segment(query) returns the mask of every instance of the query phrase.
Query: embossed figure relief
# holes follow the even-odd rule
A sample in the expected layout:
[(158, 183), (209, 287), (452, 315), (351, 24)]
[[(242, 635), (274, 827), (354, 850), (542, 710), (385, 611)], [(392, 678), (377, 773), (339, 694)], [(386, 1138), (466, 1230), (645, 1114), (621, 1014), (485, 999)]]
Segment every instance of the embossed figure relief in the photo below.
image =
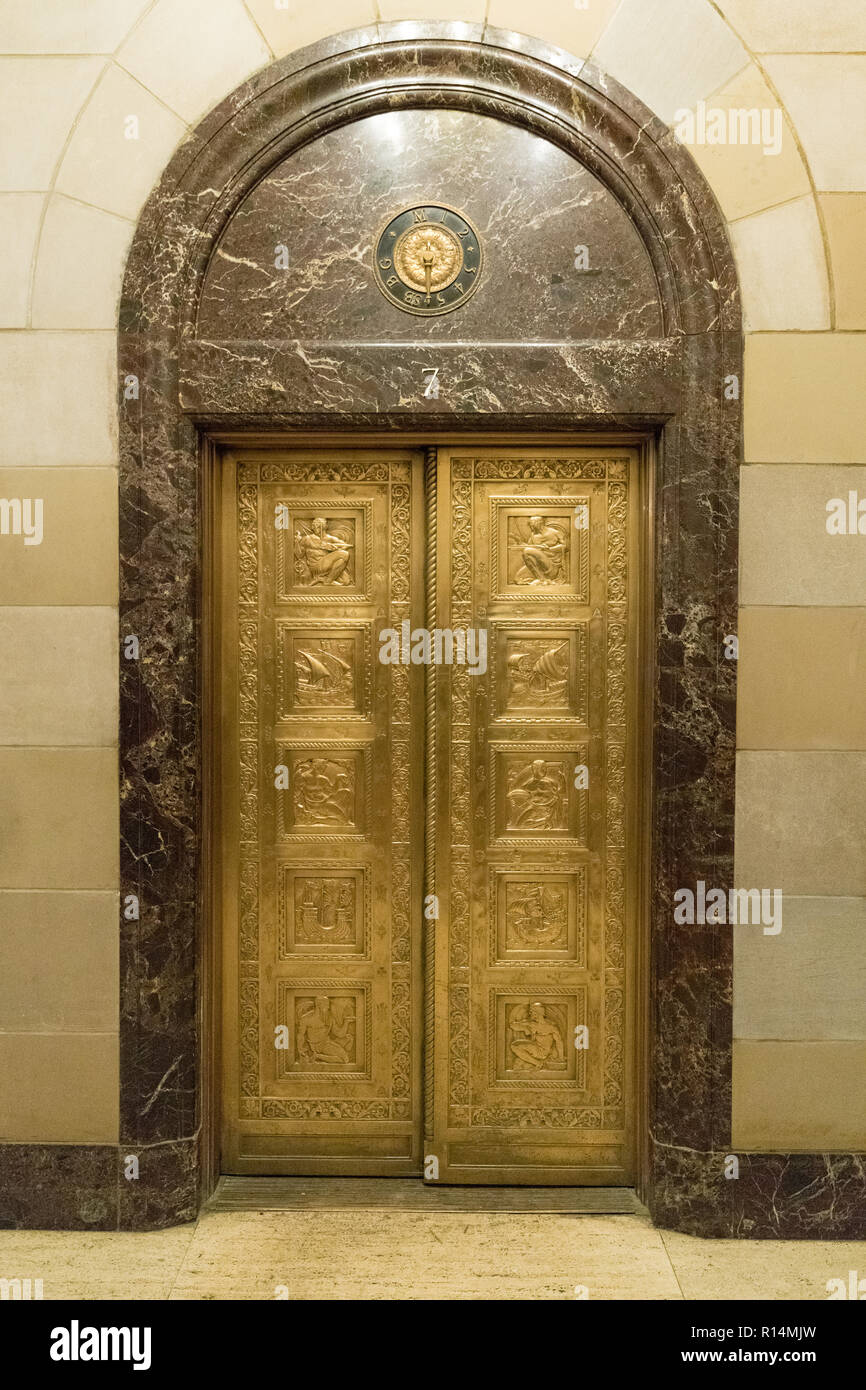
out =
[(589, 578), (588, 565), (590, 500), (585, 496), (494, 497), (490, 499), (491, 573), (495, 580), (493, 598), (523, 597), (535, 603), (572, 601), (587, 602)]
[(354, 558), (352, 552), (355, 546), (353, 524), (349, 521), (316, 517), (308, 524), (300, 521), (294, 537), (295, 583), (303, 587), (336, 586), (346, 587), (354, 583)]
[(353, 984), (350, 980), (331, 979), (282, 980), (277, 981), (276, 1016), (288, 1033), (288, 1047), (277, 1049), (276, 1079), (299, 1082), (308, 1075), (314, 1079), (325, 1074), (335, 1082), (350, 1080), (361, 1081), (369, 1077), (370, 1040), (369, 982)]
[(352, 998), (327, 996), (323, 994), (311, 999), (299, 997), (296, 1002), (296, 1038), (297, 1056), (301, 1065), (308, 1063), (347, 1063), (354, 1060), (355, 1038), (355, 1002)]
[(295, 823), (299, 825), (320, 826), (336, 825), (351, 826), (354, 822), (356, 768), (353, 760), (315, 757), (295, 762), (292, 771), (291, 792)]
[(328, 1076), (335, 1083), (370, 1080), (370, 1045), (371, 1039), (370, 982), (353, 984), (350, 980), (277, 980), (277, 1018), (288, 1034), (288, 1047), (277, 1048), (277, 1081), (302, 1081), (308, 1075), (315, 1085), (322, 1083), (316, 1077)]
[(545, 844), (547, 839), (583, 845), (586, 831), (587, 791), (575, 786), (575, 768), (588, 762), (589, 749), (584, 745), (545, 744), (541, 742), (525, 743), (515, 744), (490, 743), (490, 829), (492, 838), (517, 843)]
[[(515, 1105), (510, 1123), (518, 1123), (526, 1112), (522, 1108), (538, 1092), (543, 1093), (543, 1105), (557, 1106), (563, 1103), (565, 1092), (584, 1089), (586, 1084), (586, 1054), (574, 1047), (576, 1027), (584, 1022), (586, 1014), (586, 986), (566, 988), (546, 984), (533, 993), (520, 990), (492, 992), (490, 999), (490, 1066), (488, 1083), (499, 1094), (497, 1104), (505, 1123), (509, 1105)], [(536, 1097), (535, 1124), (541, 1120), (543, 1108)], [(554, 1108), (551, 1118), (558, 1117)]]
[(568, 783), (562, 765), (540, 759), (533, 759), (525, 763), (513, 763), (507, 771), (506, 805), (508, 809), (506, 828), (510, 830), (545, 829), (560, 830), (567, 828)]
[(565, 1045), (562, 1029), (555, 1019), (563, 1011), (537, 1001), (527, 1004), (513, 1004), (506, 1007), (507, 1047), (509, 1068), (516, 1071), (565, 1070)]
[(371, 579), (370, 532), (372, 509), (369, 499), (353, 499), (350, 506), (340, 497), (307, 497), (295, 500), (283, 492), (274, 509), (276, 536), (276, 597), (278, 602), (313, 604), (312, 613), (322, 604), (357, 600), (369, 594)]
[(568, 570), (569, 532), (560, 518), (537, 515), (525, 520), (513, 517), (508, 521), (509, 582), (533, 586), (567, 583)]
[(371, 753), (369, 744), (352, 745), (342, 742), (311, 741), (277, 745), (277, 763), (288, 770), (287, 786), (274, 788), (277, 827), (280, 835), (303, 840), (355, 838), (363, 834), (371, 813)]

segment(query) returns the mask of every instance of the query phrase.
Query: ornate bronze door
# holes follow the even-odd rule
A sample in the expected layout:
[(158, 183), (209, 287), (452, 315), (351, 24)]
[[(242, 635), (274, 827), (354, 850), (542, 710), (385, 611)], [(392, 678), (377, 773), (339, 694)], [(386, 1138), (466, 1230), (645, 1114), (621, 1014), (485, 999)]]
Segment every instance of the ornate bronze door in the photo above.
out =
[(448, 1183), (623, 1184), (632, 1178), (633, 894), (633, 712), (635, 543), (629, 483), (635, 461), (626, 450), (401, 450), (245, 451), (225, 461), (221, 525), (221, 904), (224, 926), (223, 1171), (241, 1173), (417, 1175)]
[(225, 531), (235, 538), (235, 584), (225, 593), (222, 625), (226, 693), (224, 801), (225, 902), (223, 1167), (228, 1172), (405, 1174), (419, 1171), (422, 1043), (420, 926), (423, 854), (423, 671), (378, 661), (380, 630), (423, 623), (423, 459), (419, 453), (332, 452), (240, 455), (235, 483), (225, 488)]
[(462, 451), (440, 454), (438, 512), (442, 542), (438, 565), (439, 612), (450, 627), (481, 627), (488, 632), (488, 669), (483, 677), (455, 664), (437, 671), (438, 819), (436, 877), (442, 912), (435, 933), (435, 1024), (427, 1071), (428, 1101), (433, 1100), (428, 1149), (437, 1159), (440, 1180), (478, 1183), (619, 1184), (631, 1181), (631, 999), (627, 888), (626, 779), (631, 758), (629, 692), (633, 662), (629, 616), (629, 469), (627, 451)]

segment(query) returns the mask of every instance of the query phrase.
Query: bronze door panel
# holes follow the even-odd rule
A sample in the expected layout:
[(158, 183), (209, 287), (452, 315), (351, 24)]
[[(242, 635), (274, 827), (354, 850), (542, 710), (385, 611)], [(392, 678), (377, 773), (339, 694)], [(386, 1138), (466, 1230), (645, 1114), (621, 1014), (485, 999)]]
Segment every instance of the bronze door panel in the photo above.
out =
[(313, 454), (243, 453), (225, 487), (225, 528), (236, 537), (233, 594), (225, 594), (223, 616), (227, 763), (224, 832), (225, 896), (223, 1168), (236, 1173), (417, 1174), (421, 1168), (420, 867), (423, 861), (423, 672), (378, 662), (379, 630), (422, 621), (422, 457), (410, 452), (329, 451)]
[(433, 1085), (433, 1120), (425, 1145), (441, 1182), (619, 1184), (633, 1181), (631, 1026), (633, 995), (626, 801), (632, 766), (633, 600), (629, 607), (635, 530), (629, 507), (629, 477), (634, 465), (629, 451), (454, 450), (438, 457), (439, 621), (452, 627), (484, 627), (488, 633), (488, 670), (477, 676), (455, 664), (438, 672), (436, 718), (439, 814), (436, 873), (441, 905), (435, 936), (435, 1042), (426, 1082)]
[[(223, 929), (223, 1171), (234, 1173), (412, 1175), (457, 1183), (626, 1184), (633, 1177), (634, 889), (635, 456), (628, 449), (426, 451), (409, 450), (245, 451), (225, 459), (221, 492), (219, 626), (221, 808), (218, 841)], [(438, 629), (445, 660), (431, 666), (406, 660), (405, 634), (421, 627)], [(404, 641), (402, 660), (382, 660), (385, 629)]]

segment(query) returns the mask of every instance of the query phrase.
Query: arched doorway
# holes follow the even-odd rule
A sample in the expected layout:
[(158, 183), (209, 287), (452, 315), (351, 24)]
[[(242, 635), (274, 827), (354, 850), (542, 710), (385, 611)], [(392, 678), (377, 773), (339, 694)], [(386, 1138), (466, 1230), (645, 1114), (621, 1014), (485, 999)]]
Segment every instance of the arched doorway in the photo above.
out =
[[(229, 553), (210, 482), (227, 458), (246, 487), (288, 486), (289, 536), (329, 537), (329, 556), (372, 553), (374, 496), (351, 497), (340, 450), (372, 447), (389, 488), (415, 487), (406, 573), (429, 585), (431, 494), (446, 486), (451, 512), (437, 515), (439, 559), (459, 554), (453, 496), (468, 486), (473, 505), (505, 528), (469, 566), (480, 581), (468, 626), (482, 626), (508, 659), (580, 649), (579, 623), (601, 622), (597, 679), (618, 660), (609, 639), (618, 619), (580, 589), (581, 564), (604, 575), (622, 543), (603, 528), (583, 559), (575, 512), (601, 480), (609, 493), (631, 477), (636, 591), (608, 600), (647, 615), (629, 660), (646, 696), (628, 728), (640, 776), (586, 754), (576, 702), (538, 727), (530, 696), (515, 713), (493, 683), (484, 699), (494, 715), (480, 748), (471, 713), (465, 724), (481, 795), (467, 823), (488, 840), (453, 839), (419, 798), (407, 811), (418, 832), (403, 859), (428, 973), (414, 955), (404, 981), (433, 1045), (421, 1083), (421, 1024), (404, 1026), (400, 970), (391, 974), (382, 1037), (408, 1034), (407, 1059), (385, 1081), (374, 1065), (377, 961), (326, 970), (324, 952), (302, 975), (276, 966), (291, 949), (275, 924), (266, 987), (285, 1007), (262, 1008), (261, 956), (238, 956), (236, 1054), (263, 1056), (275, 1027), (287, 1029), (286, 1057), (274, 1060), (271, 1089), (246, 1089), (238, 1063), (238, 1112), (266, 1155), (282, 1122), (321, 1159), (351, 1107), (373, 1106), (364, 1119), (398, 1129), (445, 1066), (450, 1178), (461, 1164), (486, 1180), (521, 1129), (575, 1181), (574, 1142), (612, 1149), (632, 1127), (628, 1159), (604, 1158), (631, 1182), (639, 1169), (650, 1202), (684, 1152), (722, 1153), (730, 1138), (730, 941), (711, 926), (674, 934), (669, 907), (678, 884), (731, 881), (733, 834), (733, 679), (720, 642), (733, 629), (741, 336), (735, 274), (720, 218), (700, 175), (667, 131), (631, 98), (585, 68), (574, 78), (549, 55), (436, 38), (405, 42), (396, 30), (363, 50), (334, 40), (272, 67), (215, 110), (175, 158), (141, 219), (126, 275), (120, 338), (124, 619), (148, 657), (124, 667), (124, 889), (141, 897), (143, 924), (125, 937), (126, 976), (141, 998), (157, 961), (174, 973), (171, 1007), (131, 1013), (122, 1030), (122, 1111), (128, 1139), (178, 1143), (189, 1183), (198, 1183), (193, 1133), (212, 1124), (217, 1088), (194, 998), (198, 986), (215, 1014), (214, 885), (222, 852), (209, 787), (219, 757), (208, 755), (202, 732), (217, 728), (212, 654), (214, 539)], [(407, 314), (375, 284), (374, 250), (391, 220), (432, 205), (466, 218), (484, 247), (477, 292), (445, 314)], [(309, 807), (338, 799), (348, 777), (350, 841), (375, 812), (373, 756), (359, 730), (319, 738), (293, 711), (280, 732), (291, 784), (313, 780), (259, 865), (271, 872), (277, 842), (335, 844)], [(619, 815), (632, 837), (599, 858), (599, 886), (587, 885), (587, 951), (592, 952), (592, 921), (613, 922), (619, 854), (631, 877), (632, 959), (611, 954), (591, 989), (557, 959), (547, 976), (529, 975), (556, 950), (578, 953), (582, 814), (609, 826)], [(281, 891), (314, 938), (341, 892), (356, 904), (347, 942), (364, 960), (368, 861), (335, 854), (312, 875), (290, 854), (273, 893), (273, 923)], [(322, 648), (316, 577), (307, 572), (296, 620), (279, 615), (301, 671), (284, 693), (301, 710)], [(374, 593), (348, 558), (333, 582), (355, 598), (326, 652), (343, 663), (388, 598)], [(458, 914), (421, 919), (423, 901), (457, 895), (469, 873), (468, 923), (486, 912), (483, 945), (453, 930)], [(571, 573), (544, 574), (532, 564), (567, 511)], [(547, 788), (584, 762), (605, 787), (605, 804)], [(426, 718), (427, 773), (456, 779), (452, 763)], [(629, 1118), (621, 1104), (631, 1039), (645, 1034), (644, 1085), (632, 1067)], [(535, 952), (521, 937), (558, 912), (563, 942)], [(413, 592), (431, 628), (446, 594), (441, 563), (435, 597)], [(426, 734), (409, 720), (406, 740), (371, 726), (371, 736), (423, 751)], [(434, 471), (412, 452), (438, 448), (449, 468)], [(620, 1006), (632, 1012), (632, 1033), (606, 1027)], [(171, 1070), (177, 1084), (154, 1093), (152, 1078)], [(573, 1044), (584, 1025), (592, 1039), (586, 1059)]]

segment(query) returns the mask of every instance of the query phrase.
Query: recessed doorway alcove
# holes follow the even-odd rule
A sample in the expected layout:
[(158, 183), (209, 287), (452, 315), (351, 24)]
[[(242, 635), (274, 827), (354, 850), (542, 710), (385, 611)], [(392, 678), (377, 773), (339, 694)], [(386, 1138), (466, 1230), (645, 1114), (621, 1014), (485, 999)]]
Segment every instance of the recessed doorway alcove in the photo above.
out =
[[(658, 1223), (707, 1234), (781, 1234), (762, 1195), (778, 1157), (743, 1156), (739, 1183), (724, 1181), (731, 1122), (731, 939), (725, 927), (674, 928), (671, 904), (678, 885), (732, 883), (735, 675), (722, 641), (736, 626), (736, 553), (742, 339), (736, 275), (722, 220), (701, 174), (660, 121), (603, 75), (537, 43), (471, 26), (399, 25), (328, 40), (265, 69), (212, 112), (176, 155), (142, 214), (125, 276), (119, 344), (121, 467), (122, 631), (139, 637), (141, 660), (122, 664), (122, 893), (139, 896), (141, 919), (122, 924), (121, 1147), (159, 1174), (146, 1196), (127, 1201), (123, 1226), (165, 1225), (193, 1214), (219, 1176), (219, 948), (214, 896), (217, 691), (213, 655), (215, 476), (230, 455), (280, 458), (294, 450), (450, 451), (472, 459), (509, 448), (513, 481), (539, 476), (514, 460), (543, 453), (556, 479), (556, 459), (635, 457), (644, 576), (643, 722), (637, 724), (643, 770), (624, 813), (645, 827), (645, 853), (633, 893), (641, 994), (635, 996), (634, 1151), (638, 1187)], [(429, 319), (400, 312), (376, 287), (371, 257), (378, 233), (400, 209), (435, 201), (469, 215), (484, 244), (483, 282), (456, 311)], [(553, 1001), (543, 1022), (550, 1033), (576, 1022)], [(365, 1076), (370, 1060), (360, 1047), (333, 1055)], [(360, 1019), (365, 989), (358, 983), (342, 1015)], [(364, 894), (362, 869), (339, 881), (348, 894)], [(346, 496), (338, 470), (315, 476)], [(490, 1084), (509, 1086), (507, 1058)], [(316, 918), (315, 889), (300, 903)], [(312, 1009), (302, 991), (292, 1007)]]

